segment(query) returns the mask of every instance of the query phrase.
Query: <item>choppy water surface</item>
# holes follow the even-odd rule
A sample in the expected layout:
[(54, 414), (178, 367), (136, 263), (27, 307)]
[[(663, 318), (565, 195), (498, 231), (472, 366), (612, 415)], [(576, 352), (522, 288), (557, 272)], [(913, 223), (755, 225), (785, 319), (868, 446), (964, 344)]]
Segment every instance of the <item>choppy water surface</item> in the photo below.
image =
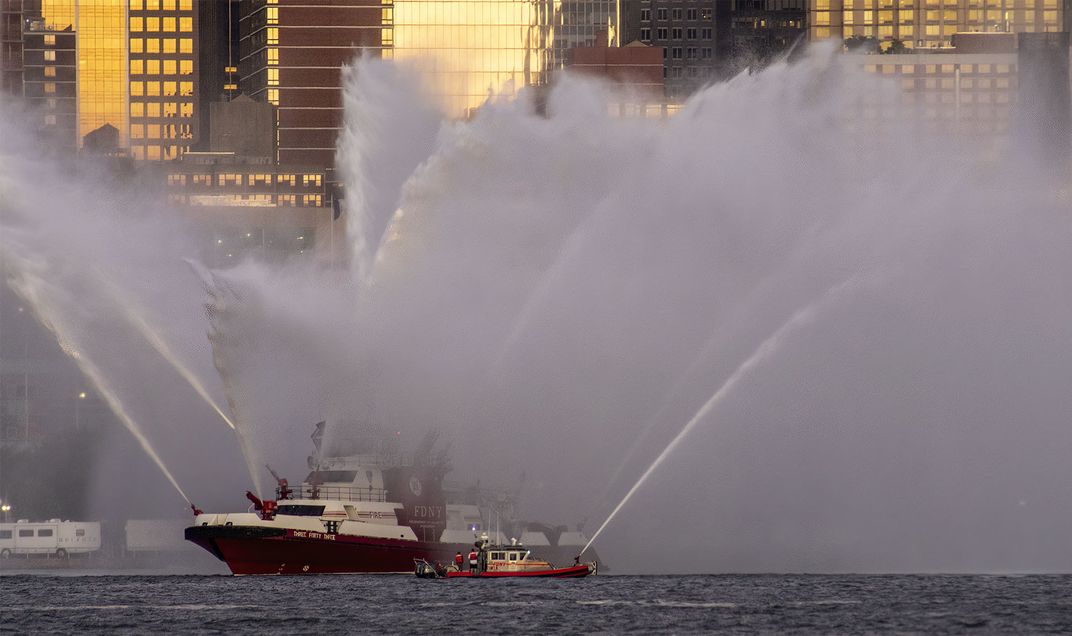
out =
[(1065, 633), (1072, 631), (1072, 576), (668, 576), (664, 577), (600, 576), (582, 580), (426, 581), (407, 576), (230, 577), (218, 576), (6, 576), (0, 579), (0, 631), (69, 633), (75, 631), (138, 632), (375, 633), (428, 632), (461, 628), (482, 633), (631, 632), (779, 631), (856, 633), (879, 631)]

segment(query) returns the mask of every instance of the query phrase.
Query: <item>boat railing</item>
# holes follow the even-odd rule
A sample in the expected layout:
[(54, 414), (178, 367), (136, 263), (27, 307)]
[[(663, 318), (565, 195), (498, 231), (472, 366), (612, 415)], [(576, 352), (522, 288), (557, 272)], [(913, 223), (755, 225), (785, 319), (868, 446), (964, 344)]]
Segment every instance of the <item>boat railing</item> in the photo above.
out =
[(300, 499), (322, 499), (367, 502), (386, 502), (386, 490), (381, 488), (327, 485), (314, 486), (310, 484), (302, 484), (295, 496)]

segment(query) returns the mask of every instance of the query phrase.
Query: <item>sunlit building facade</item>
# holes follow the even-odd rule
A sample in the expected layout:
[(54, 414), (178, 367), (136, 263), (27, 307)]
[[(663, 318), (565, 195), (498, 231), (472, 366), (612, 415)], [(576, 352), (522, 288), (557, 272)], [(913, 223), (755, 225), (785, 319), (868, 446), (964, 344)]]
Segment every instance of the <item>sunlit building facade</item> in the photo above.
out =
[(194, 9), (194, 0), (129, 0), (130, 153), (133, 158), (141, 160), (163, 160), (176, 159), (189, 150), (196, 137), (199, 122), (195, 117), (197, 76), (195, 62), (197, 54), (197, 15)]
[[(392, 25), (385, 25), (384, 55), (400, 61), (410, 61), (419, 64), (428, 82), (429, 91), (438, 99), (448, 115), (458, 117), (468, 116), (492, 95), (510, 98), (521, 88), (546, 84), (554, 67), (555, 21), (584, 21), (561, 11), (563, 4), (549, 0), (467, 0), (455, 1), (433, 0), (394, 0), (392, 7)], [(564, 32), (575, 27), (562, 25)], [(575, 37), (581, 37), (579, 26)], [(563, 48), (568, 42), (563, 35)]]
[[(128, 80), (127, 67), (127, 0), (39, 0), (26, 3), (32, 12), (37, 13), (44, 21), (46, 30), (59, 32), (70, 31), (75, 33), (77, 69), (77, 134), (79, 139), (107, 124), (119, 131), (119, 146), (125, 148), (129, 138)], [(46, 35), (46, 47), (52, 39)]]
[(811, 40), (861, 38), (875, 38), (885, 49), (895, 42), (906, 48), (951, 47), (953, 34), (960, 32), (1058, 32), (1064, 29), (1065, 0), (809, 0), (809, 36)]

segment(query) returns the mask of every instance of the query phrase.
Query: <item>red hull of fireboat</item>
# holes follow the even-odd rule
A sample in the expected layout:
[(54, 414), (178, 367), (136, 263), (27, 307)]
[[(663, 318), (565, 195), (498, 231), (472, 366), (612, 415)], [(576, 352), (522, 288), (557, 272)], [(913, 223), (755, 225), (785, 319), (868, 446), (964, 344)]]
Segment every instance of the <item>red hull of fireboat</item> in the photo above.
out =
[(225, 562), (234, 575), (263, 575), (349, 573), (411, 573), (414, 559), (449, 562), (453, 553), (442, 545), (404, 540), (353, 536), (277, 528), (229, 526), (197, 526), (186, 529), (186, 539), (196, 543)]

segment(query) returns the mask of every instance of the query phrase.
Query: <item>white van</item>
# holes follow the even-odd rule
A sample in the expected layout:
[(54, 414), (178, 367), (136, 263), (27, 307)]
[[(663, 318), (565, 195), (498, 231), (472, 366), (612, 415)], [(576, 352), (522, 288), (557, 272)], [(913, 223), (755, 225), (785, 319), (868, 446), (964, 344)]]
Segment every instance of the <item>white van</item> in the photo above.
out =
[(0, 523), (0, 557), (5, 559), (15, 555), (45, 554), (66, 557), (71, 554), (91, 552), (101, 549), (100, 522), (77, 522), (52, 519), (46, 522), (30, 522), (26, 520), (19, 520), (15, 523)]

